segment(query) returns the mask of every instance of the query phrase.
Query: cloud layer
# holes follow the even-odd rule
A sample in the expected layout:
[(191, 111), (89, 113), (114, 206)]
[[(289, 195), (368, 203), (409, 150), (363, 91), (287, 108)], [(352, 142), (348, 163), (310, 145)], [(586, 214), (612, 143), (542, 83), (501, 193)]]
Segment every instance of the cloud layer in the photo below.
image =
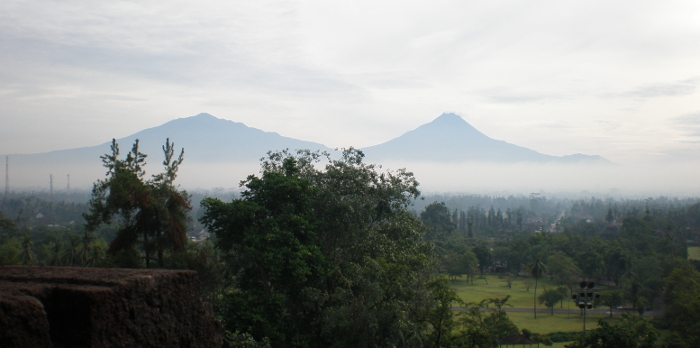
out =
[(304, 140), (320, 142), (332, 147), (362, 147), (381, 143), (429, 121), (445, 111), (456, 112), (491, 137), (557, 156), (575, 153), (598, 154), (620, 163), (652, 161), (669, 153), (698, 153), (697, 130), (692, 119), (684, 124), (682, 120), (700, 112), (700, 65), (700, 5), (694, 1), (573, 1), (493, 1), (489, 2), (439, 1), (432, 2), (283, 0), (255, 1), (163, 1), (4, 0), (0, 4), (0, 153), (26, 153), (93, 145), (174, 119), (204, 112)]

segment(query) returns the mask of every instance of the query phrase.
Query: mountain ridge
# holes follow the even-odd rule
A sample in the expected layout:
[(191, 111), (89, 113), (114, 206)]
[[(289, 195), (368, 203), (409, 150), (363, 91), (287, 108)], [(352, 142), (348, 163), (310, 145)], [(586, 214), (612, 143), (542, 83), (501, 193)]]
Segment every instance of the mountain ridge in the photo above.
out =
[[(162, 146), (167, 138), (173, 142), (176, 150), (185, 148), (185, 162), (195, 166), (186, 165), (186, 171), (210, 171), (210, 176), (229, 175), (219, 164), (240, 164), (239, 168), (256, 168), (258, 161), (270, 151), (305, 149), (334, 152), (323, 144), (286, 137), (274, 132), (267, 132), (241, 123), (219, 118), (205, 112), (194, 116), (178, 118), (118, 139), (122, 156), (131, 149), (132, 144), (139, 138), (139, 149), (147, 155), (148, 170), (157, 170), (162, 161)], [(360, 149), (366, 154), (366, 162), (388, 161), (407, 167), (414, 161), (450, 163), (476, 161), (511, 163), (529, 162), (536, 163), (589, 164), (612, 163), (601, 157), (576, 154), (560, 157), (546, 155), (529, 149), (491, 138), (480, 132), (456, 114), (445, 113), (434, 120), (387, 142)], [(20, 179), (36, 182), (45, 182), (51, 173), (69, 173), (75, 182), (91, 183), (105, 174), (99, 157), (110, 152), (110, 141), (98, 145), (33, 154), (21, 154), (9, 155), (12, 169), (22, 173)]]
[(422, 161), (435, 162), (467, 162), (471, 161), (490, 162), (497, 162), (576, 163), (613, 163), (600, 156), (592, 156), (581, 154), (577, 154), (560, 157), (543, 154), (527, 148), (491, 138), (479, 131), (461, 117), (453, 113), (444, 113), (431, 122), (424, 124), (389, 141), (362, 149), (370, 160), (378, 160)]

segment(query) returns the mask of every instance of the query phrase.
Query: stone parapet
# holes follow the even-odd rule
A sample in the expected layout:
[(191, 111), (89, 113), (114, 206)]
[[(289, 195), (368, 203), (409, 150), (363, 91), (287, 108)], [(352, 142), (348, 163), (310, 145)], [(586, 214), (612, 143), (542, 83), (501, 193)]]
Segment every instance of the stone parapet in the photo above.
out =
[(28, 267), (6, 266), (0, 268), (0, 347), (92, 347), (160, 347), (197, 348), (221, 347), (223, 330), (221, 324), (213, 315), (212, 306), (202, 301), (198, 279), (195, 271), (103, 269), (50, 267)]

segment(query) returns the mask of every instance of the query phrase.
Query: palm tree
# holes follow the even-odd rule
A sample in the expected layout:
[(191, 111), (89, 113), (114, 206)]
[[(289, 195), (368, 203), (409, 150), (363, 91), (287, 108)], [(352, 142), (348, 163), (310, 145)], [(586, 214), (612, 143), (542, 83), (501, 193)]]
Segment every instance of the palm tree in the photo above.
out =
[(534, 317), (537, 318), (536, 313), (537, 296), (537, 292), (538, 278), (542, 276), (547, 270), (547, 266), (542, 262), (542, 255), (538, 255), (527, 267), (528, 273), (535, 278), (534, 301), (534, 306), (533, 304), (534, 312)]
[(64, 258), (65, 264), (69, 266), (74, 267), (79, 263), (79, 247), (81, 242), (81, 238), (76, 234), (72, 234), (69, 238), (69, 243), (68, 248), (64, 252)]
[(79, 259), (82, 266), (87, 267), (88, 265), (88, 260), (90, 257), (91, 250), (93, 246), (93, 241), (95, 240), (95, 236), (92, 231), (86, 230), (81, 240), (82, 247), (80, 251)]
[(22, 264), (25, 265), (30, 265), (34, 264), (35, 256), (33, 252), (32, 251), (33, 243), (31, 237), (28, 235), (26, 235), (23, 240), (22, 245), (22, 251), (20, 256), (22, 260)]
[(57, 240), (53, 242), (52, 241), (51, 250), (51, 258), (49, 261), (48, 265), (51, 266), (61, 266), (63, 261), (62, 257), (63, 251), (63, 243), (61, 240)]

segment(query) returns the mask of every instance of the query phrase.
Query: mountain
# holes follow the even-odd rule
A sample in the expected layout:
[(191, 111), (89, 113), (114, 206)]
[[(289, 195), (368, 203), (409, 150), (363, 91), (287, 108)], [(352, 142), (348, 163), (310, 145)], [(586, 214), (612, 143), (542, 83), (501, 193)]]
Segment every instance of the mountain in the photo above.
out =
[[(146, 160), (148, 171), (156, 172), (160, 170), (163, 157), (162, 147), (168, 137), (174, 144), (178, 155), (181, 148), (185, 148), (185, 164), (182, 168), (190, 172), (195, 168), (202, 171), (207, 170), (202, 164), (213, 165), (220, 163), (234, 164), (239, 163), (254, 163), (253, 170), (247, 173), (254, 174), (258, 162), (269, 150), (298, 149), (333, 151), (327, 147), (318, 143), (303, 141), (256, 129), (237, 122), (217, 118), (209, 114), (202, 113), (198, 115), (173, 120), (159, 126), (147, 129), (117, 140), (122, 158), (131, 148), (135, 140), (139, 138), (139, 149), (148, 156)], [(104, 176), (104, 168), (99, 157), (110, 152), (111, 140), (96, 146), (55, 151), (39, 154), (9, 155), (10, 177), (13, 185), (26, 186), (34, 186), (28, 182), (48, 183), (49, 174), (53, 173), (62, 182), (61, 186), (65, 185), (66, 174), (70, 173), (70, 182), (85, 186)], [(225, 170), (221, 169), (219, 176), (232, 175)], [(212, 177), (218, 173), (209, 173)]]
[(480, 132), (459, 116), (452, 113), (444, 113), (433, 121), (423, 125), (396, 138), (381, 144), (362, 149), (370, 161), (377, 161), (388, 160), (432, 162), (466, 162), (471, 161), (517, 163), (522, 162), (549, 163), (611, 163), (600, 156), (591, 156), (578, 154), (560, 157), (543, 154), (533, 150), (491, 138)]
[(161, 157), (162, 153), (161, 147), (167, 138), (175, 142), (177, 149), (184, 148), (186, 160), (197, 162), (243, 162), (252, 161), (256, 162), (270, 150), (297, 149), (306, 149), (332, 151), (327, 147), (318, 143), (304, 141), (282, 136), (277, 133), (263, 131), (240, 123), (217, 118), (205, 112), (195, 116), (177, 119), (166, 123), (160, 126), (144, 130), (117, 141), (123, 146), (131, 146), (135, 139), (139, 139), (145, 153)]
[[(266, 155), (269, 150), (298, 149), (309, 149), (331, 151), (328, 147), (318, 143), (308, 142), (282, 136), (277, 133), (263, 131), (240, 123), (217, 118), (205, 112), (195, 116), (176, 119), (159, 126), (147, 129), (117, 140), (122, 155), (129, 151), (135, 140), (139, 139), (139, 149), (148, 155), (147, 162), (153, 162), (154, 158), (159, 164), (162, 159), (162, 147), (168, 137), (175, 144), (177, 152), (181, 148), (185, 149), (185, 157), (187, 161), (200, 162), (236, 162), (257, 161)], [(96, 146), (56, 151), (46, 153), (26, 155), (14, 155), (10, 157), (23, 157), (50, 163), (83, 162), (100, 164), (99, 156), (109, 152), (111, 141)]]
[[(185, 148), (185, 160), (179, 181), (192, 187), (234, 186), (242, 179), (259, 169), (258, 161), (270, 150), (297, 149), (333, 151), (320, 143), (303, 141), (249, 127), (244, 124), (218, 118), (205, 113), (191, 117), (180, 118), (117, 140), (123, 157), (130, 149), (136, 138), (140, 140), (140, 151), (148, 155), (146, 170), (150, 173), (160, 172), (163, 156), (161, 148), (167, 138), (174, 142), (176, 150)], [(522, 147), (492, 139), (477, 130), (456, 114), (443, 114), (435, 120), (386, 143), (362, 149), (367, 156), (367, 162), (382, 163), (401, 161), (406, 162), (412, 161), (452, 163), (479, 161), (510, 163), (528, 162), (541, 163), (611, 163), (601, 157), (578, 154), (562, 157), (550, 156)], [(105, 176), (105, 171), (99, 157), (110, 152), (110, 141), (96, 146), (25, 155), (9, 155), (10, 176), (13, 187), (35, 187), (40, 183), (44, 188), (48, 185), (50, 173), (54, 175), (53, 187), (66, 187), (69, 174), (71, 185), (85, 187)]]

